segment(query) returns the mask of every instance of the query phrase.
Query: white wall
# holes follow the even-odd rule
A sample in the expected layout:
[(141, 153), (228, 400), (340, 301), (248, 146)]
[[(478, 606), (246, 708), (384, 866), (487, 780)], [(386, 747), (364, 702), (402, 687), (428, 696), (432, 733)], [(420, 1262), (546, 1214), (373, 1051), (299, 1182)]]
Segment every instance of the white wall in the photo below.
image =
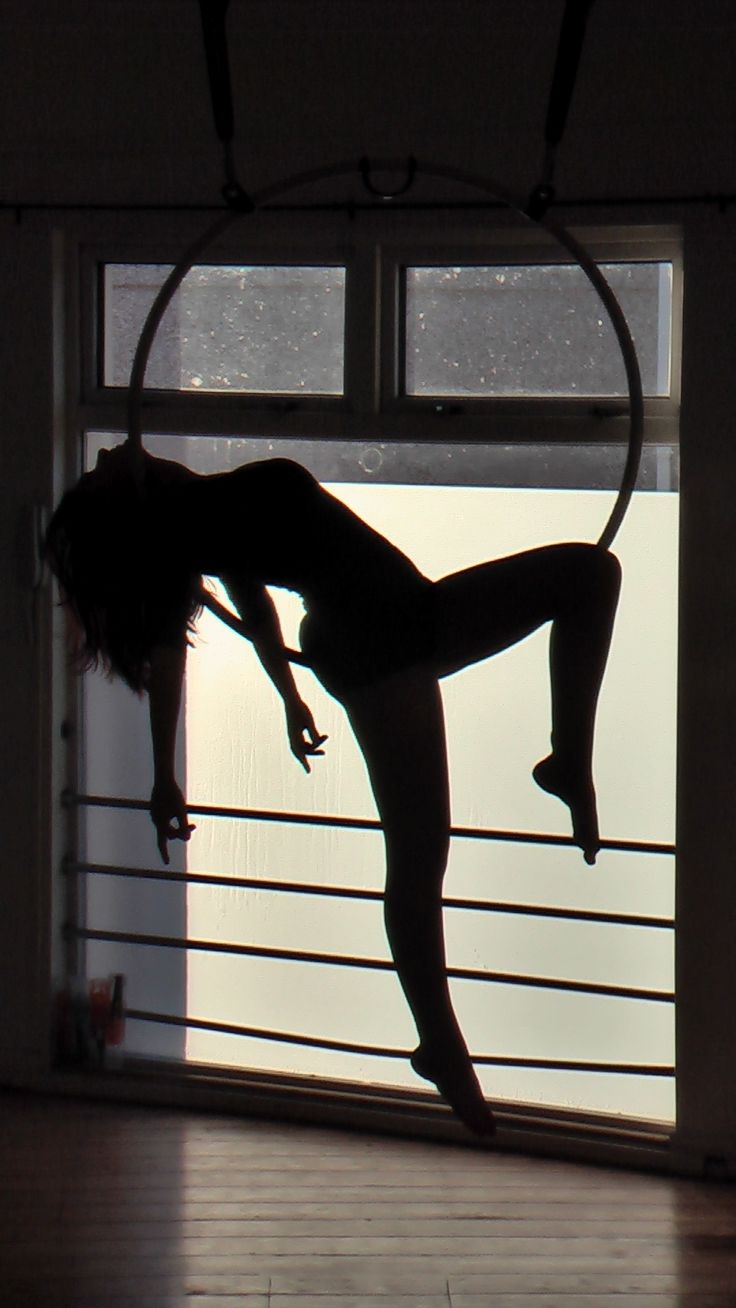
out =
[[(19, 1080), (45, 1065), (43, 1009), (50, 814), (50, 732), (59, 730), (45, 715), (49, 633), (28, 629), (26, 593), (18, 583), (13, 546), (22, 506), (52, 499), (54, 431), (52, 228), (103, 234), (117, 227), (115, 215), (34, 212), (33, 202), (95, 204), (217, 202), (220, 157), (212, 139), (194, 0), (1, 0), (0, 5), (0, 202), (10, 206), (0, 222), (3, 315), (1, 411), (0, 806), (4, 836), (0, 859), (0, 1073)], [(561, 4), (534, 0), (453, 0), (233, 0), (231, 18), (242, 178), (252, 188), (300, 168), (361, 154), (417, 155), (490, 171), (523, 191), (535, 181), (548, 82)], [(682, 445), (683, 490), (680, 799), (680, 1038), (683, 1062), (680, 1117), (683, 1146), (736, 1157), (736, 1052), (729, 1033), (736, 994), (731, 925), (736, 919), (736, 879), (732, 873), (736, 632), (734, 617), (732, 495), (736, 466), (731, 427), (736, 385), (731, 346), (736, 337), (735, 225), (732, 211), (688, 204), (601, 209), (600, 220), (684, 223), (686, 270)], [(735, 109), (730, 62), (736, 17), (730, 0), (599, 0), (593, 10), (581, 76), (559, 167), (560, 191), (569, 197), (690, 196), (736, 190)]]

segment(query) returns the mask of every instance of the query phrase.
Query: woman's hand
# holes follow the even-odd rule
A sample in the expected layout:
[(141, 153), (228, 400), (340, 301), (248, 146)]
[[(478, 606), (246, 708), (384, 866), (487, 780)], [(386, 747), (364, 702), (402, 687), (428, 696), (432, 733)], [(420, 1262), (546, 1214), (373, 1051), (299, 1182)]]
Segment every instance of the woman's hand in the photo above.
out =
[(317, 731), (311, 711), (301, 700), (296, 699), (286, 704), (287, 731), (291, 750), (306, 772), (310, 771), (308, 757), (324, 755), (324, 751), (321, 747), (327, 739), (327, 735), (320, 735)]
[(186, 801), (176, 781), (163, 782), (155, 782), (151, 796), (149, 812), (157, 833), (157, 844), (163, 863), (169, 865), (168, 842), (176, 839), (188, 842), (192, 831), (196, 829), (188, 820)]

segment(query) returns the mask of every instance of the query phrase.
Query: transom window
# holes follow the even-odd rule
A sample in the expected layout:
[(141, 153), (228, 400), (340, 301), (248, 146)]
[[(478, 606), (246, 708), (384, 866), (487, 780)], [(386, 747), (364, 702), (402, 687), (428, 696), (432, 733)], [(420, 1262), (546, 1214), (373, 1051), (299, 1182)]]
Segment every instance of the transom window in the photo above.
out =
[[(508, 397), (621, 396), (627, 394), (625, 372), (610, 322), (595, 290), (580, 267), (561, 264), (408, 267), (404, 271), (405, 305), (405, 388), (408, 396)], [(670, 392), (672, 301), (672, 263), (663, 261), (604, 264), (601, 269), (618, 299), (637, 345), (645, 396), (667, 396)]]
[[(342, 395), (344, 383), (345, 267), (202, 265), (191, 268), (162, 324), (150, 359), (147, 380), (150, 387), (167, 390), (269, 394)], [(103, 385), (116, 387), (128, 386), (134, 350), (148, 309), (170, 268), (153, 265), (106, 264), (103, 268), (104, 348), (101, 354)]]

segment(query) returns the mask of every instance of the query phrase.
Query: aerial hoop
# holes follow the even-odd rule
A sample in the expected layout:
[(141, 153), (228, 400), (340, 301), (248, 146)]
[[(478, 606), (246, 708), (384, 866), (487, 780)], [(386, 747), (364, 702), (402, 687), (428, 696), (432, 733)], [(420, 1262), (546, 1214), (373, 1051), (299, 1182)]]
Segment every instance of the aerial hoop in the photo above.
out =
[[(480, 190), (530, 222), (546, 230), (555, 241), (570, 254), (594, 288), (614, 330), (625, 368), (629, 398), (629, 424), (627, 457), (615, 504), (596, 544), (603, 549), (609, 549), (623, 521), (636, 485), (643, 442), (643, 397), (640, 371), (634, 343), (624, 314), (613, 291), (596, 263), (576, 238), (549, 215), (546, 206), (522, 205), (491, 179), (450, 167), (420, 163), (413, 159), (400, 189), (383, 197), (388, 200), (406, 191), (418, 175), (453, 181)], [(373, 169), (384, 171), (397, 168), (394, 162), (369, 164), (363, 159), (358, 163), (344, 162), (296, 174), (273, 184), (252, 197), (247, 207), (234, 206), (218, 216), (186, 249), (161, 286), (147, 315), (135, 352), (128, 391), (128, 441), (137, 454), (138, 475), (142, 485), (143, 463), (142, 405), (146, 372), (152, 346), (162, 319), (177, 290), (195, 262), (234, 222), (246, 213), (257, 211), (290, 192), (327, 179), (358, 173), (367, 186)], [(202, 587), (200, 595), (203, 604), (239, 635), (247, 635), (239, 618)], [(300, 651), (285, 649), (285, 655), (290, 662), (310, 666)]]
[(415, 158), (411, 156), (407, 159), (404, 180), (393, 190), (378, 187), (373, 180), (373, 166), (368, 157), (364, 156), (359, 160), (358, 167), (365, 189), (373, 196), (385, 201), (393, 200), (402, 196), (410, 190), (414, 181), (417, 167)]
[[(613, 291), (597, 264), (577, 239), (545, 210), (538, 212), (514, 198), (492, 179), (452, 167), (423, 163), (413, 159), (400, 189), (390, 195), (402, 194), (417, 175), (451, 181), (480, 191), (544, 230), (570, 254), (590, 282), (604, 308), (615, 333), (626, 373), (629, 407), (628, 451), (617, 498), (597, 544), (606, 549), (611, 546), (626, 514), (636, 483), (642, 451), (644, 407), (640, 370), (633, 340), (625, 316)], [(255, 212), (287, 194), (325, 180), (358, 173), (364, 181), (375, 171), (396, 169), (396, 162), (345, 162), (294, 174), (263, 189), (252, 197), (252, 209), (233, 208), (222, 214), (187, 248), (162, 285), (149, 311), (138, 342), (131, 372), (128, 394), (128, 440), (137, 451), (142, 451), (142, 402), (146, 370), (153, 342), (164, 314), (178, 288), (196, 260), (229, 226), (246, 212)]]

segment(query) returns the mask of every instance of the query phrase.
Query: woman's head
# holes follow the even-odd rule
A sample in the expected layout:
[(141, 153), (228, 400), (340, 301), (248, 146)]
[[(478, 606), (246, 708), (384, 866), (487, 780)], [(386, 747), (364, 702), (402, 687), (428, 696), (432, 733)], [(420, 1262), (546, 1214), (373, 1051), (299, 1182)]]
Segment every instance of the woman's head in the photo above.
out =
[(45, 555), (60, 585), (63, 600), (72, 615), (77, 632), (75, 659), (81, 671), (100, 666), (110, 675), (119, 675), (138, 693), (146, 688), (152, 645), (184, 637), (198, 606), (196, 579), (177, 560), (161, 516), (154, 460), (146, 458), (142, 476), (136, 476), (133, 461), (121, 450), (100, 452), (97, 466), (65, 494), (50, 521), (45, 540)]

